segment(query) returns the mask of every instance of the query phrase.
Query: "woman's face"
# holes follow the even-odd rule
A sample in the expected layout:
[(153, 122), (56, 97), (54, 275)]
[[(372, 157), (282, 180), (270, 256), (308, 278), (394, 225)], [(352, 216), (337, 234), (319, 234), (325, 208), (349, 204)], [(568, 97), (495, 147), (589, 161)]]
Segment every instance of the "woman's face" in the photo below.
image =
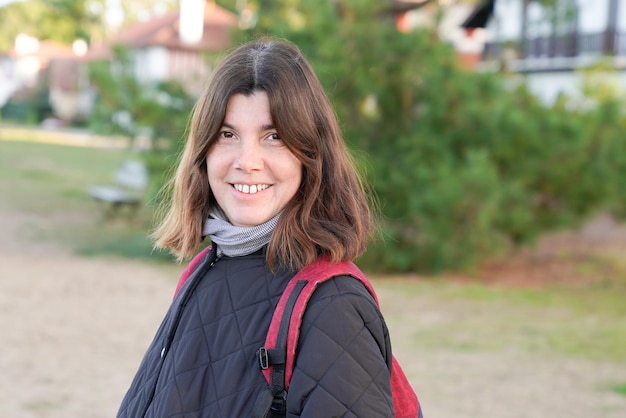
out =
[(302, 176), (302, 164), (289, 150), (278, 135), (270, 115), (268, 98), (265, 92), (259, 91), (249, 96), (238, 94), (232, 96), (228, 102), (224, 122), (217, 139), (210, 149), (206, 159), (209, 185), (219, 205), (234, 226), (255, 226), (266, 222), (282, 210), (296, 193), (300, 185)]

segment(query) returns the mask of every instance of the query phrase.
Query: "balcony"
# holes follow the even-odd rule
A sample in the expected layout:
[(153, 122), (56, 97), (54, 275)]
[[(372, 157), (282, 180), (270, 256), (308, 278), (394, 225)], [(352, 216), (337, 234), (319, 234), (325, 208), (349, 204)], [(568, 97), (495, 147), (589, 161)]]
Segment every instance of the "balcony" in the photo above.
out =
[(614, 57), (616, 62), (623, 62), (626, 58), (626, 34), (613, 30), (609, 30), (598, 33), (572, 33), (564, 35), (553, 35), (526, 39), (526, 42), (488, 42), (485, 46), (483, 57), (484, 62), (499, 61), (509, 58), (509, 67), (514, 71), (553, 70), (569, 70), (588, 65), (601, 57)]

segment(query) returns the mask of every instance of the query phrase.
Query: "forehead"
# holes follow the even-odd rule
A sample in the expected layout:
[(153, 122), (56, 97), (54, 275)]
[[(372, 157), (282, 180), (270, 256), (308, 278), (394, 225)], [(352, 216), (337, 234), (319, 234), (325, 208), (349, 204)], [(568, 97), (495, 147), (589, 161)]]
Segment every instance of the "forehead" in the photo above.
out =
[(231, 96), (228, 102), (224, 119), (224, 123), (234, 122), (245, 123), (251, 123), (257, 121), (271, 121), (269, 99), (266, 93), (262, 91), (258, 91), (249, 95), (237, 94)]

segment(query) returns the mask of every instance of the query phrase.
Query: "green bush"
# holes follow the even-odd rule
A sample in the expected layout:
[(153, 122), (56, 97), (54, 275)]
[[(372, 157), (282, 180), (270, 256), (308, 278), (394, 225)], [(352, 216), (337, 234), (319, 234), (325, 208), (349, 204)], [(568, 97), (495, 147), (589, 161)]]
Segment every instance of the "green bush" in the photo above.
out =
[(115, 50), (115, 58), (114, 62), (104, 61), (92, 62), (89, 67), (90, 79), (97, 91), (97, 98), (94, 110), (89, 119), (91, 129), (99, 133), (127, 135), (131, 140), (139, 136), (147, 136), (154, 141), (152, 150), (157, 151), (170, 150), (184, 134), (194, 99), (186, 92), (181, 83), (175, 81), (141, 82), (136, 79), (134, 72), (131, 52), (118, 46)]
[[(369, 266), (404, 271), (424, 270), (440, 271), (449, 267), (471, 265), (479, 255), (492, 252), (495, 244), (503, 244), (503, 235), (496, 227), (505, 189), (495, 168), (489, 160), (487, 153), (480, 151), (468, 153), (467, 159), (459, 166), (449, 161), (433, 166), (420, 165), (416, 167), (412, 159), (399, 157), (401, 167), (384, 184), (388, 188), (382, 196), (385, 213), (384, 229), (388, 237), (386, 245), (379, 242), (374, 244), (362, 262)], [(402, 174), (407, 169), (414, 173), (410, 178)], [(414, 182), (409, 186), (408, 181)]]
[(53, 111), (50, 105), (48, 71), (44, 70), (40, 75), (37, 83), (33, 86), (28, 88), (24, 87), (15, 94), (1, 109), (1, 120), (30, 125), (36, 125), (42, 122), (46, 118), (52, 115)]
[[(129, 146), (139, 136), (147, 134), (153, 145), (149, 149), (143, 150), (142, 157), (147, 166), (150, 178), (150, 182), (147, 192), (148, 204), (152, 209), (156, 208), (161, 198), (159, 191), (172, 175), (177, 155), (182, 148), (187, 124), (193, 105), (194, 99), (184, 88), (181, 83), (174, 81), (163, 81), (156, 83), (142, 83), (135, 78), (130, 51), (120, 47), (115, 49), (116, 58), (113, 62), (101, 61), (91, 63), (89, 69), (91, 81), (98, 91), (98, 97), (94, 110), (89, 119), (90, 128), (99, 133), (123, 135), (129, 137)], [(128, 119), (120, 123), (120, 119), (115, 117), (124, 111)]]
[(544, 232), (554, 228), (576, 226), (596, 210), (610, 209), (617, 213), (625, 213), (626, 142), (621, 134), (624, 123), (622, 103), (602, 102), (595, 108), (571, 109), (564, 100), (549, 108), (542, 104), (520, 83), (504, 74), (467, 73), (459, 68), (454, 51), (438, 39), (435, 31), (425, 30), (403, 33), (397, 31), (390, 13), (375, 0), (351, 0), (339, 2), (277, 2), (262, 11), (256, 31), (286, 38), (296, 42), (313, 64), (334, 104), (347, 139), (352, 148), (367, 156), (371, 168), (368, 172), (369, 179), (381, 203), (385, 241), (375, 243), (361, 261), (366, 268), (393, 271), (433, 271), (470, 266), (483, 259), (514, 246), (531, 242)]
[[(383, 241), (375, 241), (360, 262), (367, 269), (389, 271), (435, 271), (470, 267), (488, 257), (531, 242), (550, 229), (577, 226), (595, 211), (607, 210), (626, 216), (626, 145), (622, 133), (625, 123), (623, 103), (615, 96), (602, 97), (595, 107), (573, 108), (566, 98), (547, 108), (518, 81), (506, 74), (469, 73), (460, 69), (452, 47), (440, 41), (433, 30), (399, 33), (390, 14), (376, 0), (349, 0), (340, 2), (299, 2), (281, 1), (263, 5), (257, 27), (243, 38), (269, 34), (296, 42), (314, 66), (335, 107), (349, 145), (356, 152), (382, 208)], [(137, 136), (136, 127), (151, 127), (154, 138), (165, 139), (163, 147), (156, 147), (144, 156), (151, 174), (151, 204), (159, 203), (158, 191), (172, 173), (193, 101), (176, 82), (142, 86), (134, 79), (127, 52), (119, 50), (116, 71), (107, 63), (92, 64), (91, 75), (99, 87), (100, 97), (91, 125), (101, 130)], [(128, 127), (113, 124), (112, 114), (120, 110), (128, 111), (134, 123)], [(156, 98), (165, 96), (177, 106), (166, 105)]]

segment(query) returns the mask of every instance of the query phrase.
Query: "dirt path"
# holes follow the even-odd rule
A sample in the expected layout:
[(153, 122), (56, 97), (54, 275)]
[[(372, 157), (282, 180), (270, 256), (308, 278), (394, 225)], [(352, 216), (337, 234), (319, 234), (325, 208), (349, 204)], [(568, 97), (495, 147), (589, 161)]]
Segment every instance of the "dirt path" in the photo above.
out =
[(3, 336), (0, 351), (0, 417), (112, 417), (155, 330), (159, 323), (171, 297), (175, 272), (131, 261), (78, 258), (52, 246), (25, 244), (9, 233), (19, 225), (20, 218), (3, 214), (0, 244), (0, 327)]
[[(122, 260), (80, 258), (54, 247), (40, 244), (36, 246), (19, 241), (18, 227), (24, 222), (37, 222), (14, 214), (0, 213), (0, 328), (2, 335), (0, 350), (0, 418), (88, 418), (113, 417), (143, 354), (169, 303), (178, 268), (164, 269), (142, 263)], [(494, 354), (417, 350), (402, 339), (402, 328), (413, 324), (392, 324), (396, 352), (424, 403), (427, 418), (477, 417), (486, 418), (622, 418), (626, 416), (626, 398), (605, 389), (607, 382), (625, 382), (626, 373), (622, 365), (579, 361), (538, 359), (509, 353)], [(394, 302), (381, 292), (383, 307)], [(424, 319), (415, 319), (427, 321), (429, 312), (423, 311)]]

